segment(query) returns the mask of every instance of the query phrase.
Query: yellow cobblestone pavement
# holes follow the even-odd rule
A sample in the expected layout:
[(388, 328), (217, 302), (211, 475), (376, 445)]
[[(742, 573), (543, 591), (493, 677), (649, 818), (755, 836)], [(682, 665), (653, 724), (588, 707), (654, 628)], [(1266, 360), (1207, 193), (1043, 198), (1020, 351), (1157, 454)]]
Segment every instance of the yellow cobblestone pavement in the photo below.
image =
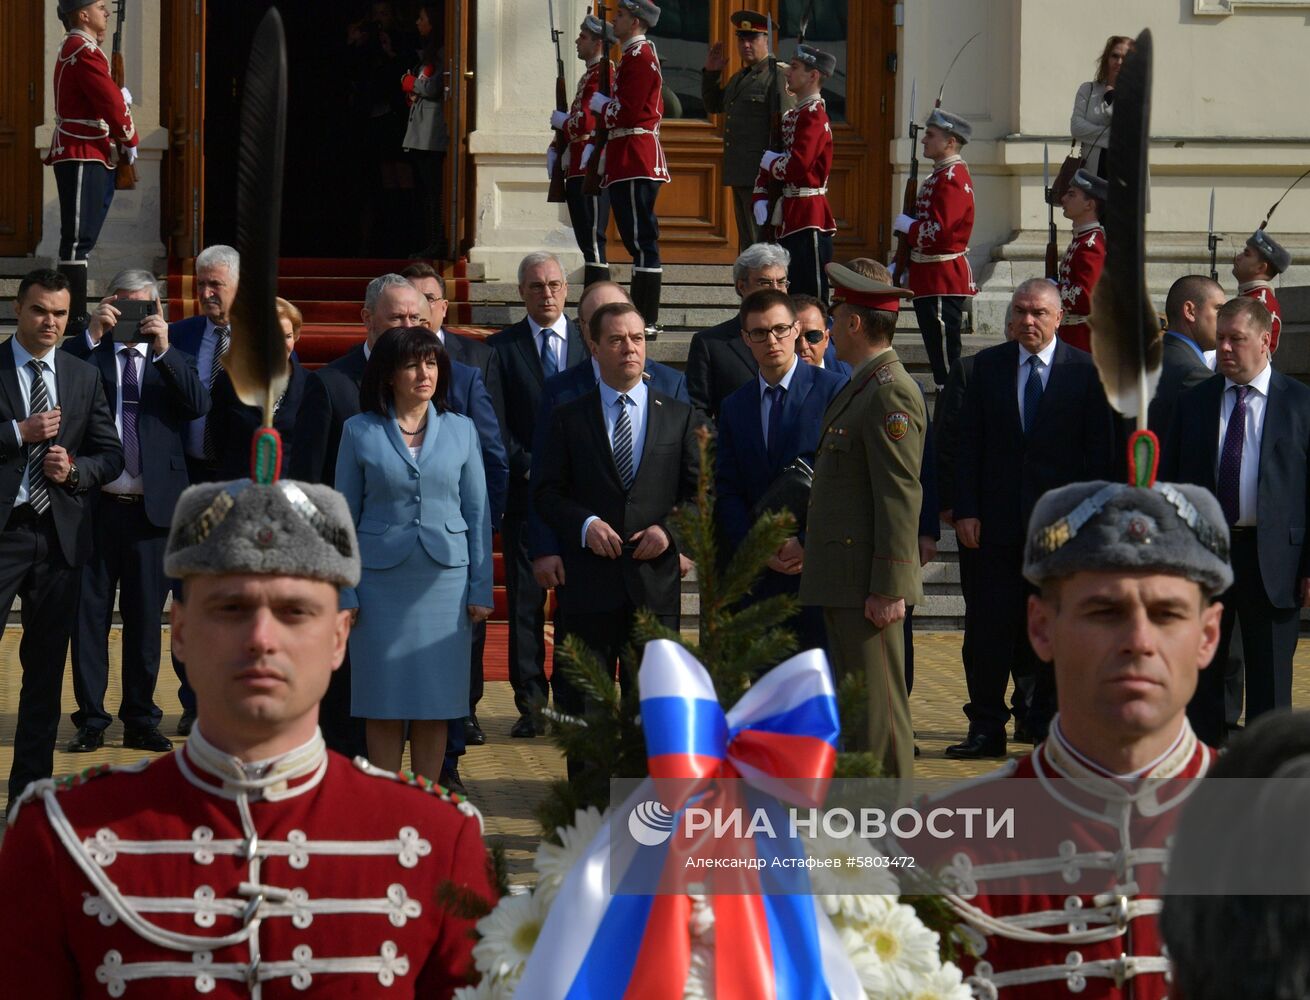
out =
[[(489, 683), (478, 714), (489, 741), (484, 747), (471, 747), (461, 763), (461, 773), (472, 800), (484, 813), (487, 840), (503, 844), (513, 882), (532, 880), (531, 861), (541, 834), (533, 810), (546, 794), (551, 781), (564, 777), (563, 759), (548, 738), (510, 739), (509, 730), (517, 716), (508, 682)], [(960, 661), (961, 633), (916, 633), (916, 684), (911, 703), (921, 756), (916, 762), (916, 776), (935, 778), (963, 778), (985, 773), (997, 766), (995, 761), (964, 762), (945, 759), (943, 749), (963, 736), (965, 725), (961, 707), (966, 697)], [(0, 640), (0, 772), (7, 776), (11, 762), (20, 682), (18, 647), (21, 629), (8, 627)], [(92, 754), (67, 754), (61, 749), (76, 732), (67, 714), (62, 718), (55, 761), (55, 774), (72, 773), (100, 763), (126, 764), (145, 756), (141, 751), (123, 749), (121, 722), (110, 726), (105, 747)], [(168, 633), (165, 629), (163, 663), (157, 697), (165, 716), (160, 730), (171, 737), (180, 712), (174, 679), (168, 666)], [(1303, 640), (1298, 648), (1294, 678), (1294, 705), (1310, 709), (1310, 642)], [(106, 708), (116, 711), (119, 689), (117, 670), (112, 668)], [(120, 631), (114, 628), (110, 637), (111, 666), (116, 669), (120, 654)], [(66, 713), (74, 707), (71, 672), (66, 670), (63, 701)], [(1026, 745), (1010, 744), (1013, 755), (1029, 752)]]

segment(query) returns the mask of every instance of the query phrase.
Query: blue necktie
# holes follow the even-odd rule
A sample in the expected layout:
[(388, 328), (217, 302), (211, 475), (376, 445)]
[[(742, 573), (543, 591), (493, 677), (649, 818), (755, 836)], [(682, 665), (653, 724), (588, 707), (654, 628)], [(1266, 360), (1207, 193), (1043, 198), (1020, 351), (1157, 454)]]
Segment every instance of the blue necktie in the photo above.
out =
[(779, 443), (781, 417), (786, 389), (780, 384), (775, 386), (770, 386), (765, 389), (765, 395), (770, 399), (770, 405), (765, 439), (767, 456), (771, 465), (776, 464), (777, 460), (777, 450)]
[(618, 408), (613, 434), (612, 448), (615, 465), (625, 490), (629, 489), (635, 477), (634, 469), (633, 434), (630, 419), (626, 409), (631, 400), (626, 394), (620, 394), (615, 401)]
[(552, 332), (548, 329), (542, 329), (542, 345), (540, 356), (544, 377), (549, 378), (558, 373), (559, 369), (558, 361), (554, 346)]
[(1023, 399), (1023, 428), (1025, 436), (1029, 435), (1035, 426), (1037, 414), (1043, 392), (1043, 387), (1039, 370), (1040, 358), (1035, 355), (1027, 359), (1030, 371), (1025, 385)]
[(1250, 386), (1232, 386), (1236, 394), (1236, 401), (1230, 415), (1222, 445), (1216, 492), (1227, 522), (1231, 526), (1236, 524), (1240, 517), (1240, 476), (1248, 406), (1247, 399)]

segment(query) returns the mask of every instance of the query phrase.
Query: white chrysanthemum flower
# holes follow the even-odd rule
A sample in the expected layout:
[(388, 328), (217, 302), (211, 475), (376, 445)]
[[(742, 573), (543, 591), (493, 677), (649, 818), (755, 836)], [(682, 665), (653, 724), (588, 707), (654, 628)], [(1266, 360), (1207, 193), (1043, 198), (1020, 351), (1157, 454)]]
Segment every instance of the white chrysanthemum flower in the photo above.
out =
[(715, 1000), (715, 971), (713, 946), (694, 941), (691, 949), (688, 974), (684, 987), (684, 1000)]
[(476, 926), (480, 939), (473, 949), (473, 955), (477, 969), (487, 975), (499, 978), (515, 977), (520, 974), (537, 940), (550, 908), (550, 901), (540, 893), (503, 896), (491, 913), (479, 920)]
[(477, 986), (467, 986), (456, 989), (453, 995), (453, 1000), (511, 1000), (520, 980), (518, 976), (503, 978), (484, 976)]
[(856, 969), (862, 984), (870, 995), (882, 998), (908, 998), (921, 980), (939, 970), (938, 935), (923, 924), (912, 907), (905, 904), (897, 904), (878, 920), (860, 920), (844, 919), (837, 931)]
[(938, 970), (920, 979), (911, 990), (908, 1000), (972, 1000), (973, 994), (971, 989), (964, 984), (961, 970), (952, 963), (946, 963)]
[[(853, 834), (842, 838), (835, 838), (821, 832), (813, 837), (803, 837), (803, 843), (808, 857), (816, 861), (827, 861), (837, 866), (810, 869), (811, 889), (829, 916), (850, 912), (858, 916), (860, 899), (866, 895), (886, 895), (895, 898), (899, 893), (899, 886), (890, 869), (871, 867), (867, 859), (882, 857), (881, 853), (866, 840)], [(850, 892), (851, 888), (859, 888), (859, 896)]]
[(561, 840), (560, 846), (546, 841), (539, 845), (534, 860), (534, 868), (540, 875), (537, 892), (545, 892), (547, 900), (552, 900), (568, 873), (581, 858), (584, 852), (606, 821), (606, 816), (594, 807), (576, 811), (574, 826), (556, 828)]

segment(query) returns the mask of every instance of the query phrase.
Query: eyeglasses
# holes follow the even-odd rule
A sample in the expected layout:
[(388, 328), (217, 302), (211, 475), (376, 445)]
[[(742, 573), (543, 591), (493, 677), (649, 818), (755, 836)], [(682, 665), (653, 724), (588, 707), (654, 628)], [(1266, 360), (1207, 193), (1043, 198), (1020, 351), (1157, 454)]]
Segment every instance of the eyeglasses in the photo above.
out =
[(754, 285), (758, 288), (774, 288), (783, 290), (789, 287), (790, 282), (787, 278), (773, 279), (760, 277), (754, 280)]
[(565, 287), (564, 281), (552, 281), (550, 282), (535, 282), (528, 285), (528, 291), (536, 295), (540, 295), (549, 290), (552, 295), (557, 294)]
[(800, 336), (809, 344), (817, 344), (821, 342), (827, 334), (827, 330), (823, 329), (809, 329), (801, 332)]
[(745, 331), (750, 341), (754, 343), (766, 343), (771, 336), (780, 342), (786, 340), (797, 324), (793, 323), (789, 324), (781, 324), (770, 327), (751, 328)]

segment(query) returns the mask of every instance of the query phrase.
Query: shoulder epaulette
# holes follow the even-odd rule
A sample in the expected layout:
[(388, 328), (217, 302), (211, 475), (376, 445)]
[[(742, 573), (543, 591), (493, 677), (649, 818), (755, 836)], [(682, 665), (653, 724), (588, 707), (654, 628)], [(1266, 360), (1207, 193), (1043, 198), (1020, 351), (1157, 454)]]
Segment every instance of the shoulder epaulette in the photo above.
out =
[(394, 771), (385, 770), (374, 765), (362, 756), (355, 756), (352, 761), (358, 770), (370, 776), (389, 780), (418, 789), (452, 804), (463, 814), (477, 819), (481, 830), (484, 820), (479, 810), (463, 796), (453, 792), (445, 787), (410, 770)]
[(10, 824), (16, 821), (20, 807), (38, 797), (69, 790), (89, 782), (94, 779), (116, 773), (137, 773), (142, 771), (152, 763), (154, 759), (146, 757), (127, 765), (118, 765), (106, 763), (91, 766), (76, 773), (54, 778), (44, 778), (30, 782), (12, 805), (9, 817)]

